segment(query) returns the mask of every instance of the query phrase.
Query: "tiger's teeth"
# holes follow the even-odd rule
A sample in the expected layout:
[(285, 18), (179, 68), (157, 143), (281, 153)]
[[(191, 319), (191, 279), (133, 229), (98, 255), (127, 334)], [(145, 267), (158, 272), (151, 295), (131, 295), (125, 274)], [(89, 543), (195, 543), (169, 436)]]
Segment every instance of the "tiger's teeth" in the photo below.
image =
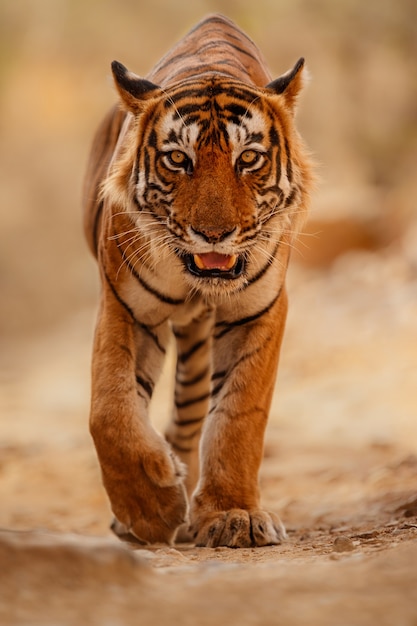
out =
[(197, 267), (202, 270), (205, 269), (205, 266), (200, 256), (196, 254), (194, 256), (194, 261)]
[(200, 270), (204, 270), (217, 269), (223, 271), (228, 271), (234, 267), (237, 261), (237, 255), (226, 255), (212, 252), (214, 253), (208, 253), (196, 254), (193, 256), (195, 264)]
[(237, 259), (237, 256), (235, 255), (231, 255), (227, 264), (227, 269), (232, 269), (236, 263)]

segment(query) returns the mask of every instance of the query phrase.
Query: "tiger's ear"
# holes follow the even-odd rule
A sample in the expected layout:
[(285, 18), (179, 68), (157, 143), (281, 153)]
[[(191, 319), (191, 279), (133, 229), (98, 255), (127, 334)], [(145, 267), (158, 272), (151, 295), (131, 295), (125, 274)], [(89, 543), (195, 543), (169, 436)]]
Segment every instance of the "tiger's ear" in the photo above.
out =
[(300, 58), (292, 69), (287, 72), (267, 85), (266, 88), (274, 92), (275, 94), (283, 96), (288, 107), (292, 110), (294, 110), (297, 98), (298, 95), (303, 85), (303, 79), (302, 72), (305, 62), (304, 58)]
[(151, 96), (152, 92), (159, 89), (158, 86), (147, 80), (139, 77), (135, 74), (126, 69), (127, 68), (117, 61), (113, 61), (111, 65), (114, 80), (116, 87), (123, 102), (129, 110), (135, 114), (139, 113), (143, 108), (142, 102)]

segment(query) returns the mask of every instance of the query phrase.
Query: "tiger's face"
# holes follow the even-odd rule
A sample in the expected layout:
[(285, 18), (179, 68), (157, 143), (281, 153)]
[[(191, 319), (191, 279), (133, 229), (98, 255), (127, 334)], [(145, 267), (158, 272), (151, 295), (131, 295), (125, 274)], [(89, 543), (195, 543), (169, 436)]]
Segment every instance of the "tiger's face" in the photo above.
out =
[(294, 129), (290, 110), (284, 106), (284, 99), (257, 87), (245, 86), (232, 79), (212, 76), (209, 83), (194, 81), (156, 94), (147, 101), (132, 132), (136, 133), (134, 161), (130, 163), (130, 189), (137, 211), (134, 221), (137, 227), (156, 241), (161, 240), (182, 263), (185, 277), (191, 286), (201, 292), (225, 291), (232, 292), (240, 289), (272, 259), (284, 233), (291, 236), (298, 228), (298, 219), (303, 202), (303, 174), (298, 153), (298, 139)]

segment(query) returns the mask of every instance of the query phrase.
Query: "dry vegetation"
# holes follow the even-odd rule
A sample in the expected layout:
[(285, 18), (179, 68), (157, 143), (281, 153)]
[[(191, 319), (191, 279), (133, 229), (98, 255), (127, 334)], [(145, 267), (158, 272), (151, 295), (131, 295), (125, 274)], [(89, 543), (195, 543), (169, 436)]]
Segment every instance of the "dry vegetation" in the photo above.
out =
[[(414, 0), (384, 0), (366, 3), (355, 0), (261, 0), (257, 3), (236, 0), (183, 2), (115, 0), (2, 0), (0, 7), (0, 335), (0, 500), (0, 537), (0, 624), (148, 624), (184, 623), (404, 625), (416, 626), (417, 488), (416, 399), (417, 317), (417, 82), (414, 77), (417, 48), (417, 5)], [(243, 551), (156, 547), (133, 554), (109, 536), (109, 513), (87, 429), (90, 345), (98, 289), (96, 270), (82, 239), (79, 198), (86, 155), (93, 129), (114, 98), (108, 66), (115, 57), (141, 75), (196, 21), (211, 11), (222, 11), (237, 21), (259, 43), (275, 76), (284, 71), (302, 54), (307, 60), (313, 79), (302, 100), (299, 117), (302, 132), (320, 164), (321, 185), (315, 196), (313, 213), (290, 275), (291, 308), (262, 474), (262, 492), (267, 505), (279, 511), (290, 532), (286, 546)], [(158, 424), (169, 409), (169, 397), (162, 394), (153, 410)], [(58, 533), (17, 535), (13, 531), (41, 529)], [(169, 363), (161, 390), (170, 386)]]

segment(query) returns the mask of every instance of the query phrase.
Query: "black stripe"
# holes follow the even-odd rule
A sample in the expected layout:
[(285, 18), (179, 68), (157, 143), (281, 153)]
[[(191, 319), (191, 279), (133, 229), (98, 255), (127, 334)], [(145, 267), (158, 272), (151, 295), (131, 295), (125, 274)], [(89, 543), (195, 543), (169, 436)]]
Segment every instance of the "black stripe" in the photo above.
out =
[(293, 179), (293, 173), (292, 166), (290, 149), (288, 140), (289, 139), (285, 138), (285, 148), (287, 160), (286, 170), (288, 181), (291, 183)]
[(169, 296), (163, 294), (148, 284), (138, 273), (134, 267), (127, 258), (123, 249), (122, 251), (118, 244), (119, 251), (120, 250), (125, 263), (128, 268), (132, 274), (139, 283), (143, 288), (154, 296), (160, 301), (166, 304), (174, 305), (175, 306), (180, 305), (185, 303), (185, 299), (172, 298)]
[(153, 73), (161, 71), (163, 69), (165, 69), (176, 62), (178, 60), (182, 60), (188, 56), (188, 57), (191, 55), (184, 55), (184, 53), (180, 53), (175, 55), (174, 55), (169, 58), (165, 57), (161, 59), (161, 60), (154, 69)]
[[(121, 243), (117, 242), (117, 247), (121, 255), (124, 262), (131, 273), (143, 288), (154, 296), (162, 302), (167, 304), (174, 305), (180, 305), (185, 303), (185, 299), (180, 299), (172, 298), (163, 294), (159, 291), (147, 283), (138, 273), (135, 268), (130, 262), (126, 255)], [(115, 237), (118, 237), (118, 233), (113, 233)]]
[(247, 353), (241, 356), (234, 364), (231, 371), (232, 371), (237, 367), (243, 362), (251, 358), (260, 352), (264, 347), (271, 339), (270, 335), (269, 337), (266, 338), (262, 344), (250, 352)]
[(258, 58), (250, 52), (239, 46), (231, 42), (223, 41), (222, 40), (221, 45), (231, 46), (230, 47), (234, 50), (247, 56), (253, 60), (258, 62)]
[(183, 381), (179, 378), (179, 373), (177, 373), (176, 382), (180, 385), (184, 387), (185, 386), (190, 386), (196, 384), (200, 382), (206, 377), (208, 373), (210, 368), (206, 367), (201, 373), (197, 374), (191, 379), (187, 379)]
[(155, 345), (159, 350), (162, 354), (166, 354), (166, 349), (161, 345), (157, 336), (152, 333), (148, 326), (136, 320), (135, 321), (137, 326), (138, 326), (151, 338)]
[(191, 447), (187, 448), (180, 446), (175, 442), (169, 441), (169, 442), (174, 449), (180, 452), (187, 453), (189, 453), (193, 451), (194, 449)]
[(290, 206), (293, 202), (296, 196), (298, 191), (296, 187), (294, 187), (285, 201), (285, 206), (286, 208)]
[(244, 37), (252, 48), (258, 52), (258, 50), (255, 44), (249, 36), (245, 33), (239, 29), (236, 30), (237, 33), (238, 31), (239, 35), (239, 36), (233, 32), (229, 32), (228, 35), (231, 38), (236, 40), (237, 41), (241, 42), (241, 37)]
[(139, 212), (143, 210), (142, 207), (139, 202), (138, 199), (135, 194), (133, 197), (133, 201), (138, 211)]
[(184, 427), (202, 422), (205, 418), (205, 414), (204, 416), (195, 418), (191, 418), (186, 420), (174, 420), (173, 424), (177, 425), (175, 426)]
[[(233, 81), (226, 81), (219, 84), (215, 84), (211, 86), (211, 96), (222, 95), (226, 95), (230, 97), (234, 97), (239, 100), (243, 101), (248, 104), (254, 103), (254, 96), (258, 94), (255, 88), (251, 89)], [(165, 108), (169, 108), (175, 105), (182, 99), (207, 98), (207, 85), (203, 85), (201, 80), (193, 80), (185, 84), (172, 94), (169, 94), (169, 98), (164, 103)]]
[(233, 322), (220, 322), (216, 324), (216, 327), (224, 326), (223, 330), (214, 335), (215, 340), (220, 338), (237, 327), (255, 321), (261, 317), (265, 314), (272, 308), (279, 298), (281, 294), (281, 288), (278, 293), (274, 299), (263, 309), (257, 313), (251, 316), (246, 317)]
[[(205, 45), (212, 45), (219, 47), (225, 43), (231, 45), (225, 38), (227, 36), (241, 44), (240, 37), (245, 38), (250, 46), (256, 50), (256, 47), (252, 40), (243, 32), (232, 24), (220, 18), (214, 17), (203, 21), (191, 29), (185, 37), (185, 40), (193, 34), (198, 32), (201, 28), (205, 30), (205, 35), (214, 34), (216, 35), (215, 41), (213, 41)], [(197, 48), (196, 53), (180, 53), (173, 56), (169, 56), (169, 53), (162, 59), (154, 70), (159, 71), (166, 68), (177, 60), (183, 60), (187, 58), (192, 58), (207, 46), (202, 46), (202, 48)], [(218, 24), (223, 28), (216, 28), (208, 29), (207, 24)], [(257, 57), (250, 55), (254, 60), (259, 61)], [(226, 26), (227, 28), (226, 34), (222, 29)], [(243, 49), (241, 50), (246, 54), (250, 54)]]
[(109, 277), (103, 267), (103, 272), (107, 283), (116, 299), (124, 308), (129, 314), (132, 319), (135, 323), (138, 323), (136, 319), (133, 311), (122, 299), (119, 295), (111, 281)]
[(207, 340), (207, 338), (197, 342), (186, 352), (182, 353), (178, 355), (178, 360), (182, 363), (184, 363), (192, 357), (200, 348), (206, 344)]
[(221, 408), (217, 411), (218, 403), (213, 403), (208, 413), (208, 415), (210, 415), (216, 412), (219, 414), (224, 413)]
[[(206, 98), (206, 94), (202, 92), (201, 81), (196, 80), (191, 83), (192, 84), (188, 83), (181, 88), (177, 91), (169, 95), (168, 99), (163, 103), (166, 109), (173, 107), (177, 104), (179, 100), (184, 99), (193, 99), (198, 97), (202, 98)], [(192, 85), (197, 85), (196, 87)]]
[(226, 382), (226, 376), (228, 375), (228, 371), (224, 370), (214, 373), (211, 378), (212, 382), (213, 382), (220, 379), (220, 381), (216, 386), (212, 388), (212, 392), (211, 393), (213, 397), (215, 396), (219, 393)]
[(166, 352), (165, 348), (160, 344), (158, 337), (151, 332), (148, 326), (137, 320), (132, 309), (129, 306), (120, 296), (116, 290), (109, 277), (103, 267), (103, 273), (105, 277), (106, 281), (110, 288), (114, 296), (123, 308), (127, 311), (135, 325), (142, 329), (147, 335), (154, 343), (161, 353), (165, 354)]
[[(157, 135), (156, 131), (154, 127), (152, 127), (152, 129), (149, 134), (148, 137), (147, 144), (156, 150), (157, 146)], [(159, 116), (154, 116), (154, 117), (153, 121), (155, 125), (159, 120)]]
[(217, 395), (221, 390), (225, 384), (226, 382), (226, 378), (225, 378), (219, 382), (212, 390), (212, 395), (213, 397)]
[(145, 391), (148, 395), (150, 399), (151, 398), (153, 393), (154, 387), (154, 383), (151, 381), (146, 380), (142, 377), (140, 375), (136, 375), (136, 381)]
[[(217, 395), (228, 381), (233, 371), (243, 362), (251, 358), (260, 352), (267, 343), (272, 339), (269, 335), (264, 341), (261, 346), (259, 346), (253, 350), (241, 356), (232, 366), (228, 372), (224, 372), (224, 378), (217, 386), (213, 388), (212, 393), (213, 398)], [(224, 400), (231, 395), (235, 393), (239, 393), (239, 390), (235, 389), (231, 389), (223, 395), (222, 400)], [(217, 407), (214, 405), (210, 412), (211, 413)]]
[(176, 112), (174, 117), (177, 119), (181, 117), (189, 116), (193, 113), (199, 113), (202, 111), (208, 111), (212, 105), (210, 101), (211, 100), (207, 100), (203, 103), (198, 102), (196, 103), (189, 103), (180, 105), (176, 108)]
[(180, 432), (177, 432), (176, 435), (177, 438), (185, 441), (194, 439), (195, 437), (201, 433), (201, 426), (190, 433), (188, 434)]
[[(181, 68), (170, 73), (170, 80), (174, 81), (177, 76), (188, 84), (200, 84), (199, 94), (200, 96), (204, 95), (205, 88), (202, 82), (204, 78), (220, 77), (224, 79), (237, 80), (233, 73), (227, 69), (232, 68), (241, 71), (243, 66), (233, 59), (222, 59), (218, 58), (218, 59), (209, 63), (199, 63), (190, 65), (188, 68)], [(184, 79), (183, 77), (184, 71), (189, 73), (189, 77)]]
[(227, 373), (226, 369), (225, 371), (224, 369), (223, 371), (217, 372), (212, 375), (212, 381), (217, 380), (215, 379), (223, 378)]
[(210, 393), (205, 393), (195, 398), (191, 398), (187, 400), (180, 402), (176, 400), (175, 403), (177, 408), (179, 409), (188, 407), (208, 399), (210, 397)]
[(234, 395), (238, 394), (239, 395), (241, 394), (241, 390), (237, 388), (229, 388), (222, 396), (221, 400), (224, 402), (229, 398)]
[(275, 171), (276, 177), (276, 184), (278, 187), (281, 177), (281, 147), (280, 136), (276, 130), (272, 125), (270, 132), (270, 137), (271, 145), (277, 148), (275, 160), (276, 172)]
[[(222, 17), (212, 16), (214, 17), (209, 18), (203, 22), (194, 27), (190, 32), (190, 34), (197, 31), (201, 28), (205, 28), (205, 33), (209, 34), (210, 32), (217, 33), (223, 38), (225, 35), (238, 41), (241, 43), (241, 38), (245, 38), (250, 46), (256, 49), (254, 42), (241, 30), (233, 24), (234, 23), (223, 19)], [(210, 30), (204, 27), (208, 24), (219, 24), (222, 28), (214, 28)], [(223, 30), (226, 26), (227, 31)]]
[(248, 286), (260, 280), (273, 265), (281, 242), (281, 240), (279, 240), (276, 245), (274, 250), (266, 263), (257, 274), (251, 278), (247, 281), (247, 286)]
[[(194, 59), (200, 55), (204, 55), (205, 51), (212, 49), (219, 51), (219, 59), (225, 54), (225, 48), (230, 47), (236, 52), (240, 53), (249, 57), (253, 60), (258, 61), (258, 58), (249, 51), (234, 43), (226, 40), (220, 30), (213, 30), (212, 33), (221, 35), (206, 43), (196, 49), (195, 53), (187, 55), (189, 58)], [(212, 67), (217, 62), (215, 54), (213, 55), (213, 59), (211, 63)], [(198, 73), (200, 65), (195, 69)]]
[[(141, 150), (142, 146), (139, 146), (136, 156), (134, 167), (134, 175), (135, 187), (137, 187), (139, 182), (140, 166), (140, 158)], [(136, 197), (136, 192), (134, 198), (136, 204), (139, 208), (141, 211), (141, 208), (138, 201)]]

